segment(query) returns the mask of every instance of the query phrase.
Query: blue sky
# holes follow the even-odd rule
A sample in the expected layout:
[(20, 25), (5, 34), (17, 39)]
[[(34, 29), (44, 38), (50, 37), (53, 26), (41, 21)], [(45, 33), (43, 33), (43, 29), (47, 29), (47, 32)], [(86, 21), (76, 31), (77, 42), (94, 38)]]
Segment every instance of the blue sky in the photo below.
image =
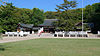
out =
[[(12, 2), (14, 6), (21, 8), (26, 8), (31, 9), (35, 7), (41, 9), (43, 9), (45, 11), (56, 11), (55, 8), (57, 7), (55, 6), (63, 3), (63, 0), (9, 0), (7, 1)], [(90, 5), (94, 3), (100, 2), (100, 0), (84, 0), (83, 4), (84, 2), (84, 8), (85, 6), (90, 4)], [(77, 2), (78, 3), (76, 8), (82, 8), (82, 0), (76, 0)], [(6, 1), (8, 0), (4, 0), (2, 1)], [(69, 0), (69, 1), (70, 1), (71, 0)]]

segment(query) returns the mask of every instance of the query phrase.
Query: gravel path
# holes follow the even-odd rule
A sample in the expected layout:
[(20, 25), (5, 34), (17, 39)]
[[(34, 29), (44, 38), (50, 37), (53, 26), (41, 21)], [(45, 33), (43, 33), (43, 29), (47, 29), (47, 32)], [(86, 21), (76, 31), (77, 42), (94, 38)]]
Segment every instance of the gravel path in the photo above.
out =
[(39, 39), (38, 38), (28, 37), (30, 38), (26, 37), (5, 37), (2, 39), (0, 39), (0, 43), (2, 43), (13, 42), (25, 40), (35, 39)]
[(20, 41), (33, 39), (38, 39), (40, 37), (34, 37), (31, 33), (31, 35), (24, 37), (3, 37), (3, 39), (0, 39), (0, 43), (2, 43), (13, 42)]

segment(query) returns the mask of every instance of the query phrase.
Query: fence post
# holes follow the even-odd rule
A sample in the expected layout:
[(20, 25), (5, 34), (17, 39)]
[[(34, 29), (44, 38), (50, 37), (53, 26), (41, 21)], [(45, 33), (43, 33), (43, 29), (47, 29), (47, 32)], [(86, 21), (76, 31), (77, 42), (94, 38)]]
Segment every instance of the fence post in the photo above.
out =
[(66, 34), (63, 33), (63, 37), (66, 37), (64, 35)]
[(19, 37), (19, 34), (17, 34), (17, 37)]
[(14, 38), (14, 33), (13, 36)]
[(69, 36), (70, 38), (70, 33)]
[(58, 38), (58, 34), (57, 32), (57, 36)]
[(78, 37), (78, 34), (76, 32), (75, 37)]
[(8, 36), (9, 38), (9, 33)]

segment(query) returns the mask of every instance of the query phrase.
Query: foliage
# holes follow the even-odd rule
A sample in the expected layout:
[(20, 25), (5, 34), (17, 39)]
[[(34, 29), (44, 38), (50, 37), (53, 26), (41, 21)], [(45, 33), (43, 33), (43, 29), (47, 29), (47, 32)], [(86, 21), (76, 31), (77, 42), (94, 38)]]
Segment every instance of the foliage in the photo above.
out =
[(32, 22), (33, 22), (36, 27), (37, 25), (43, 23), (45, 18), (43, 10), (39, 10), (38, 8), (33, 8), (32, 16), (31, 21)]
[[(56, 22), (54, 22), (54, 26), (58, 29), (67, 31), (71, 31), (75, 30), (76, 27), (75, 24), (77, 21), (78, 20), (67, 19), (66, 21), (64, 18), (60, 18), (60, 20)], [(62, 22), (63, 22), (63, 23), (62, 24)]]
[(0, 24), (4, 30), (9, 30), (11, 27), (12, 29), (14, 28), (10, 26), (13, 26), (13, 18), (12, 20), (13, 16), (12, 18), (13, 12), (15, 8), (16, 7), (12, 6), (12, 2), (11, 4), (7, 4), (7, 6), (0, 6), (2, 7), (1, 10), (2, 8), (0, 15)]
[(0, 37), (2, 40), (2, 32), (4, 31), (1, 27), (0, 25)]
[(11, 3), (7, 3), (7, 5), (3, 6), (2, 4), (0, 7), (0, 25), (4, 31), (16, 31), (17, 29), (18, 22), (19, 23), (32, 24), (37, 25), (43, 22), (45, 17), (44, 14), (44, 12), (39, 9), (35, 8), (33, 10), (22, 8), (18, 8), (12, 5), (14, 4)]
[[(57, 9), (58, 13), (59, 14), (57, 18), (61, 20), (60, 21), (56, 23), (55, 23), (58, 27), (58, 29), (63, 29), (69, 31), (73, 29), (74, 31), (77, 27), (76, 28), (75, 24), (81, 22), (82, 18), (82, 8), (74, 9), (70, 9), (70, 7), (72, 7), (67, 5), (69, 4), (70, 5), (70, 1), (67, 1), (66, 3), (66, 7), (65, 4), (61, 4), (61, 6), (56, 6), (60, 9)], [(96, 4), (85, 6), (87, 7), (83, 8), (84, 12), (84, 23), (93, 23), (94, 24), (94, 28), (91, 28), (92, 31), (97, 32), (99, 29), (100, 31), (100, 25), (99, 27), (100, 23), (100, 18), (99, 20), (100, 16), (100, 3), (94, 3)], [(87, 26), (89, 25), (84, 25), (84, 30), (88, 30), (91, 29)], [(83, 26), (79, 26), (81, 30), (82, 27)], [(76, 6), (77, 3), (73, 4)], [(63, 2), (65, 3), (66, 0)], [(64, 9), (65, 7), (66, 9), (67, 10)], [(73, 2), (75, 2), (74, 0)]]
[(59, 16), (57, 12), (48, 11), (44, 13), (44, 14), (47, 20), (48, 19), (57, 19), (58, 15)]
[(76, 3), (77, 5), (76, 1), (72, 1), (64, 0), (64, 3), (59, 5), (56, 5), (58, 8), (55, 9), (59, 12), (63, 11), (67, 11), (72, 8), (76, 7)]
[[(59, 17), (58, 15), (59, 22), (58, 22), (53, 25), (57, 24), (57, 28), (60, 29), (62, 29), (66, 31), (71, 31), (76, 29), (76, 28), (75, 24), (80, 21), (80, 17), (79, 16), (81, 15), (80, 12), (81, 9), (72, 9), (72, 8), (76, 7), (76, 3), (77, 5), (76, 1), (70, 1), (64, 0), (64, 3), (59, 6), (57, 4), (58, 9), (55, 9), (58, 11)], [(70, 10), (71, 8), (72, 10)]]
[(97, 33), (98, 30), (100, 30), (100, 25), (99, 27), (100, 23), (100, 3), (94, 3), (96, 4), (86, 6), (85, 12), (86, 18), (89, 23), (93, 23), (94, 24), (94, 28), (90, 29), (95, 33)]

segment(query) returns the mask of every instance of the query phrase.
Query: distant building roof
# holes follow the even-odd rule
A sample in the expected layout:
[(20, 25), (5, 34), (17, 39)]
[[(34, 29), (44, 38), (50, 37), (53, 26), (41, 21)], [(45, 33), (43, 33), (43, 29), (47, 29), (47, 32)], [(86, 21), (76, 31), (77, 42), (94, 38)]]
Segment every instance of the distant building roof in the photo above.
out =
[(54, 26), (51, 24), (54, 24), (52, 23), (59, 20), (57, 19), (45, 19), (43, 24), (38, 25), (41, 26)]
[(21, 28), (22, 27), (31, 28), (35, 25), (31, 24), (26, 24), (20, 23)]

